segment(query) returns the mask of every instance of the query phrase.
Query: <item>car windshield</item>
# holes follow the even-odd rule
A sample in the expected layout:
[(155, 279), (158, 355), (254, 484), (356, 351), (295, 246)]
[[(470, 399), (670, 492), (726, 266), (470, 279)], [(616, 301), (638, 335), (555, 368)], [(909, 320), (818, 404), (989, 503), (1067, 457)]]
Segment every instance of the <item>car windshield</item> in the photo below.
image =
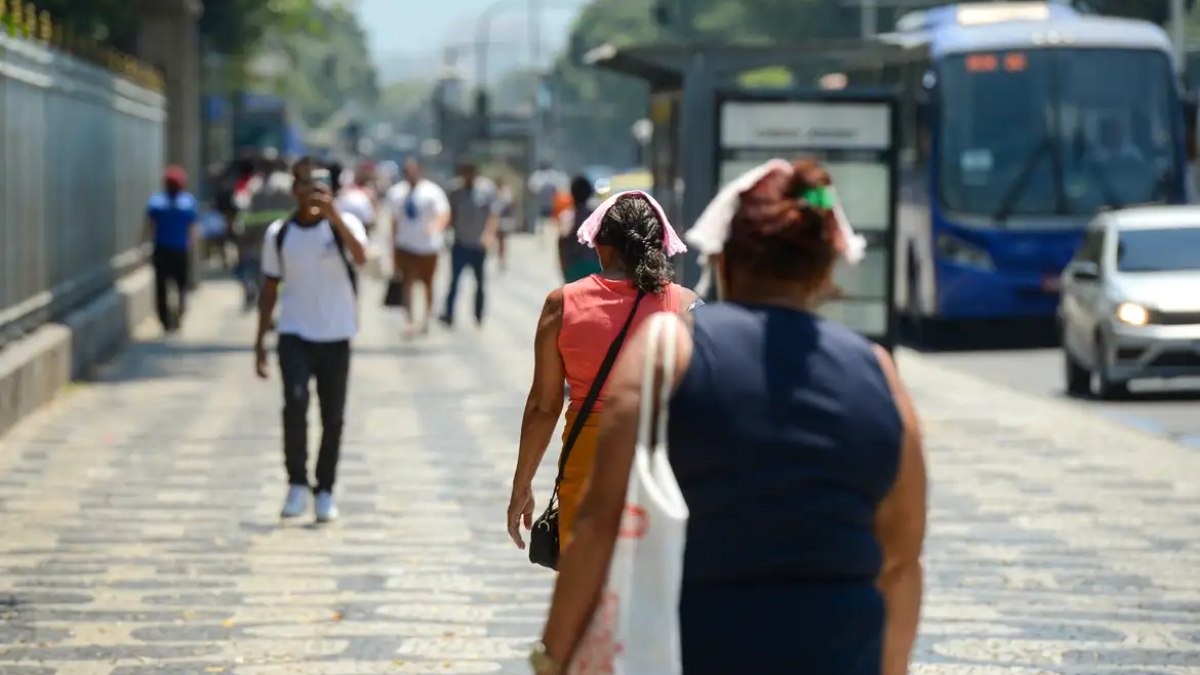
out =
[(1200, 270), (1200, 227), (1183, 228), (1141, 229), (1124, 231), (1118, 236), (1117, 267), (1119, 271), (1128, 273)]
[(1091, 215), (1102, 207), (1179, 200), (1181, 187), (1175, 170), (1179, 161), (1177, 113), (1169, 60), (1160, 52), (1110, 49), (1047, 49), (966, 54), (946, 58), (941, 68), (942, 134), (940, 154), (942, 204), (949, 210), (991, 216), (1000, 222), (1013, 215)]

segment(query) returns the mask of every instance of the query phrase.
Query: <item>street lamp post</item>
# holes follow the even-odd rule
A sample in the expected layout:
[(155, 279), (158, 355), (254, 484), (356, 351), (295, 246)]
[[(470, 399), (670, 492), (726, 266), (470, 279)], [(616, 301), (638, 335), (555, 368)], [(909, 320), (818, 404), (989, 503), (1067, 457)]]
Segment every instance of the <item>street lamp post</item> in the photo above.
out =
[(646, 150), (653, 137), (654, 129), (653, 122), (649, 119), (642, 118), (634, 122), (631, 128), (631, 133), (637, 144), (637, 156), (636, 161), (637, 165), (645, 167), (647, 164), (647, 154)]
[(1172, 33), (1177, 62), (1177, 67), (1181, 72), (1186, 70), (1186, 32), (1187, 10), (1184, 0), (1170, 0), (1170, 17)]
[(475, 48), (475, 84), (476, 88), (475, 101), (475, 111), (479, 118), (482, 125), (487, 109), (487, 63), (491, 24), (496, 14), (505, 7), (507, 0), (495, 0), (484, 9), (477, 20)]

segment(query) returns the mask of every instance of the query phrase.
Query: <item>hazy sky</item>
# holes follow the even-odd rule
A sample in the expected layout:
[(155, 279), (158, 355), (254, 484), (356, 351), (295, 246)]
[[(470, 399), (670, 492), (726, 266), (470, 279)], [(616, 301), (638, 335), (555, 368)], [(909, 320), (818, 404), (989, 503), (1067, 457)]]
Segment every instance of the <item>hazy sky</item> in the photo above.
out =
[[(494, 42), (489, 51), (489, 79), (493, 80), (506, 69), (528, 65), (532, 56), (528, 37), (528, 0), (357, 0), (359, 14), (370, 39), (370, 45), (384, 81), (425, 76), (437, 71), (443, 60), (446, 49), (458, 43), (462, 51), (459, 62), (469, 76), (473, 71), (475, 61), (472, 43), (476, 35), (478, 17), (490, 6), (497, 4), (503, 8), (493, 13), (491, 37)], [(545, 63), (565, 44), (569, 28), (579, 9), (586, 4), (588, 0), (539, 0), (541, 7), (542, 54)]]

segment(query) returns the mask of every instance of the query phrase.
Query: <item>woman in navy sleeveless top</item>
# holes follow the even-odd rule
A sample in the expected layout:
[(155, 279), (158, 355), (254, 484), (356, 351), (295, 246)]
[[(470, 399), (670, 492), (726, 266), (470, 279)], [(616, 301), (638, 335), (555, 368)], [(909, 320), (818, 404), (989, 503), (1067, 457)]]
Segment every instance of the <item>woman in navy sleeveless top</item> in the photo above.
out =
[[(831, 291), (834, 260), (854, 247), (826, 172), (814, 162), (773, 162), (752, 172), (722, 192), (688, 239), (711, 257), (723, 301), (697, 310), (689, 331), (679, 330), (679, 354), (668, 434), (671, 463), (690, 510), (680, 610), (684, 674), (691, 675), (900, 675), (906, 673), (917, 626), (922, 588), (921, 553), (925, 522), (925, 470), (915, 413), (887, 352), (811, 311)], [(561, 673), (579, 642), (605, 577), (619, 526), (634, 448), (646, 336), (644, 330), (627, 345), (611, 377), (591, 486), (580, 507), (572, 540), (564, 553), (544, 641), (534, 658), (538, 673)]]

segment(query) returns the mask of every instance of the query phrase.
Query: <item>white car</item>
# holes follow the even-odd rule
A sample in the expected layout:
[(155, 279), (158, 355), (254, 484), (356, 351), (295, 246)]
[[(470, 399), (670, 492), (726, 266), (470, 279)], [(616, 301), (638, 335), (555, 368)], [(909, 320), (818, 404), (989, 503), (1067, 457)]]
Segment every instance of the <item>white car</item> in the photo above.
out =
[(1127, 395), (1129, 382), (1134, 379), (1200, 376), (1200, 206), (1151, 206), (1112, 211), (1099, 215), (1090, 226), (1080, 248), (1063, 273), (1059, 314), (1068, 393), (1079, 395), (1089, 393), (1101, 399)]

